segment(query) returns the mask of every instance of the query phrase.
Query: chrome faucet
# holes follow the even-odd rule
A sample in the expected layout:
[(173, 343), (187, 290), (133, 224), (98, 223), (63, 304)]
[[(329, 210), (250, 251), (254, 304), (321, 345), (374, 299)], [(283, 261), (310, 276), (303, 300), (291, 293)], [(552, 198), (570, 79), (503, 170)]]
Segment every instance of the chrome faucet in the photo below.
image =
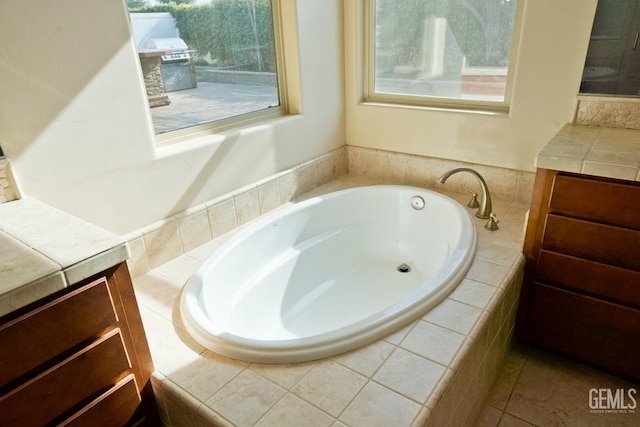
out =
[(492, 206), (490, 193), (487, 185), (483, 177), (476, 171), (470, 168), (461, 167), (453, 169), (445, 173), (437, 179), (437, 182), (443, 184), (450, 176), (459, 172), (467, 172), (475, 176), (478, 180), (481, 186), (482, 198), (479, 208), (475, 215), (479, 218), (484, 219), (489, 219), (489, 221), (484, 227), (492, 231), (498, 229), (496, 216), (492, 211)]

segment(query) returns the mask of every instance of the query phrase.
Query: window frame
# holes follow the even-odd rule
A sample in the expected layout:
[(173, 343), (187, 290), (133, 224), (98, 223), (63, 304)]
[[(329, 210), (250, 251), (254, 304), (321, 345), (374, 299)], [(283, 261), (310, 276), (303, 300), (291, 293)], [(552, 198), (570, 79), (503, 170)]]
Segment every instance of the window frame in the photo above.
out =
[(503, 101), (478, 100), (399, 94), (381, 93), (375, 92), (375, 46), (376, 21), (375, 0), (364, 0), (363, 50), (364, 61), (362, 81), (363, 85), (363, 102), (369, 104), (382, 104), (409, 107), (431, 108), (456, 111), (485, 112), (503, 114), (509, 114), (517, 65), (518, 47), (520, 43), (522, 22), (526, 0), (517, 0), (513, 29), (510, 46), (510, 53)]
[[(154, 133), (155, 142), (157, 146), (163, 146), (207, 135), (213, 135), (226, 131), (241, 128), (267, 120), (273, 119), (291, 114), (290, 92), (288, 88), (288, 82), (285, 59), (285, 48), (283, 24), (285, 12), (283, 8), (283, 0), (270, 0), (274, 35), (274, 48), (276, 60), (276, 78), (279, 106), (266, 108), (193, 126), (173, 130), (158, 134)], [(148, 115), (153, 127), (153, 119), (149, 108)]]

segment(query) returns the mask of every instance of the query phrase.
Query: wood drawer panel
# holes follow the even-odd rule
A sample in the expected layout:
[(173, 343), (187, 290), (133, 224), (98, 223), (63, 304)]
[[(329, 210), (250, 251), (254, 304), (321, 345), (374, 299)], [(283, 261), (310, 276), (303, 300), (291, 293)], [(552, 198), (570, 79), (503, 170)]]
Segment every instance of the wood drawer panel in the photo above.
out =
[(640, 271), (640, 231), (611, 226), (550, 214), (546, 219), (542, 248), (574, 256), (633, 270)]
[(128, 425), (133, 421), (141, 401), (135, 382), (134, 374), (130, 374), (113, 387), (73, 416), (61, 423), (60, 427), (64, 426), (85, 427), (83, 426), (102, 427), (116, 427)]
[(640, 311), (595, 299), (538, 283), (534, 283), (530, 292), (531, 306), (537, 308), (530, 311), (525, 327), (527, 340), (539, 345), (559, 351), (565, 354), (627, 376), (637, 381), (640, 380), (640, 365), (637, 360), (640, 349)]
[(594, 221), (636, 229), (640, 231), (640, 215), (638, 215), (638, 204), (640, 200), (640, 185), (614, 182), (558, 174), (555, 179), (553, 191), (549, 205), (552, 211), (558, 212), (581, 218), (588, 218)]
[(92, 398), (110, 388), (117, 382), (118, 378), (131, 367), (122, 340), (119, 329), (115, 329), (57, 365), (0, 398), (0, 425), (25, 427), (42, 425), (60, 416), (82, 402)]
[(543, 282), (558, 284), (578, 291), (582, 291), (616, 301), (623, 304), (640, 307), (640, 272), (625, 269), (553, 252), (542, 250), (539, 255), (536, 277)]
[(118, 321), (109, 291), (106, 279), (101, 279), (80, 288), (5, 324), (0, 326), (0, 360), (2, 364), (0, 371), (0, 388), (15, 379), (75, 346), (96, 338), (109, 326)]

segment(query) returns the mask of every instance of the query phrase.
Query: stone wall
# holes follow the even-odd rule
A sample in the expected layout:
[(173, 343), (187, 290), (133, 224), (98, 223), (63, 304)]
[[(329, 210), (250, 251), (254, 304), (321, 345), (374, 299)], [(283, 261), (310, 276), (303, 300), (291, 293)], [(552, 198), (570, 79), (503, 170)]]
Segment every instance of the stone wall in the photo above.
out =
[(159, 56), (145, 56), (144, 54), (140, 54), (140, 62), (150, 107), (155, 107), (163, 105), (168, 105), (170, 101), (165, 93), (164, 83), (161, 71), (160, 58)]
[(18, 189), (15, 181), (11, 172), (9, 160), (0, 158), (0, 203), (3, 203), (18, 199), (20, 198)]
[(264, 85), (275, 86), (277, 85), (277, 80), (276, 73), (270, 72), (257, 72), (233, 70), (216, 69), (216, 68), (200, 66), (196, 66), (196, 72), (198, 76), (198, 80), (213, 83), (242, 84)]
[(575, 117), (574, 124), (592, 126), (614, 128), (640, 129), (640, 98), (632, 97), (596, 96), (582, 95), (578, 95), (578, 100)]

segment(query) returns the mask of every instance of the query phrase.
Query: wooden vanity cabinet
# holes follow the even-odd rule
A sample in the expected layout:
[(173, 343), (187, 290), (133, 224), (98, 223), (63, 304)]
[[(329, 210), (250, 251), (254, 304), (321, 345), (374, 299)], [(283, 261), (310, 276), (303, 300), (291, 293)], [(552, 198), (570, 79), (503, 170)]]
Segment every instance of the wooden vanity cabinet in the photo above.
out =
[(0, 318), (0, 425), (21, 427), (50, 425), (93, 426), (160, 425), (150, 382), (153, 367), (126, 263), (121, 264), (17, 311)]
[(631, 380), (640, 381), (640, 183), (631, 182), (539, 169), (536, 178), (524, 245), (526, 260), (525, 274), (516, 321), (516, 340), (561, 354)]

